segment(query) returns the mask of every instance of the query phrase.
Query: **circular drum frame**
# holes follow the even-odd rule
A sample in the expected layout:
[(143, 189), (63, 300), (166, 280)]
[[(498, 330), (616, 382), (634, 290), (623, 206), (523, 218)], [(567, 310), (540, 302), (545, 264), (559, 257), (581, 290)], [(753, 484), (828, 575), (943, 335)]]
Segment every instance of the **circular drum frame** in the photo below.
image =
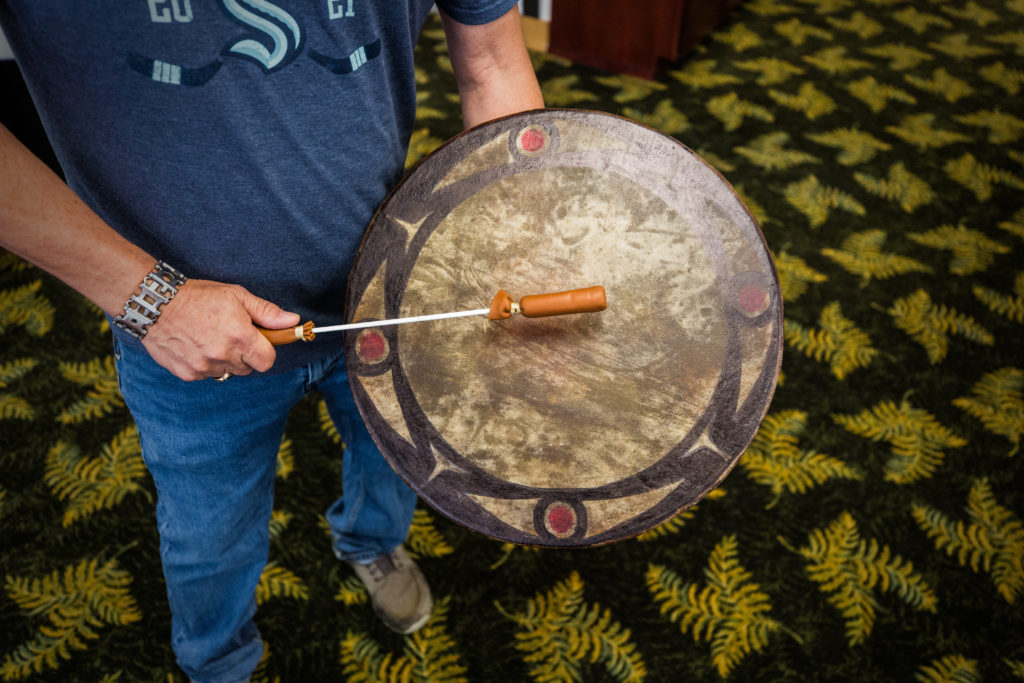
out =
[[(616, 116), (591, 111), (547, 109), (515, 115), (468, 130), (437, 149), (414, 169), (383, 203), (366, 234), (348, 283), (346, 323), (485, 306), (500, 286), (517, 296), (601, 284), (608, 290), (608, 311), (536, 320), (488, 321), (482, 318), (374, 328), (345, 334), (344, 344), (351, 385), (363, 419), (386, 459), (422, 498), (454, 521), (498, 540), (540, 546), (593, 546), (630, 537), (656, 526), (698, 501), (725, 478), (756, 434), (774, 393), (782, 356), (782, 305), (778, 277), (759, 227), (728, 184), (714, 169), (672, 137)], [(647, 454), (644, 445), (652, 420), (665, 423), (664, 445)], [(524, 216), (508, 236), (509, 252), (500, 245), (504, 229)], [(644, 347), (666, 345), (647, 354), (633, 343), (642, 336)], [(476, 398), (459, 389), (463, 383), (476, 386)], [(608, 240), (618, 242), (620, 255), (609, 255)], [(610, 462), (600, 473), (588, 458)], [(550, 185), (550, 202), (538, 194)], [(610, 281), (581, 281), (596, 274)], [(545, 203), (560, 205), (551, 217)], [(542, 373), (525, 366), (548, 364)], [(672, 405), (650, 408), (663, 398)], [(635, 423), (623, 418), (641, 412)]]

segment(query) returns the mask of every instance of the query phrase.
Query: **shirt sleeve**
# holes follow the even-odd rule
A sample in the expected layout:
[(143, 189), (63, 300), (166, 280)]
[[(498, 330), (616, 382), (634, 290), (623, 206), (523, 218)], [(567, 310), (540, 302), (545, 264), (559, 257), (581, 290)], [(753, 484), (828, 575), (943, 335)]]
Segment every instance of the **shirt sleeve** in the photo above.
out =
[(471, 25), (480, 25), (488, 23), (497, 19), (506, 13), (516, 4), (516, 0), (437, 0), (436, 4), (441, 11), (459, 23)]

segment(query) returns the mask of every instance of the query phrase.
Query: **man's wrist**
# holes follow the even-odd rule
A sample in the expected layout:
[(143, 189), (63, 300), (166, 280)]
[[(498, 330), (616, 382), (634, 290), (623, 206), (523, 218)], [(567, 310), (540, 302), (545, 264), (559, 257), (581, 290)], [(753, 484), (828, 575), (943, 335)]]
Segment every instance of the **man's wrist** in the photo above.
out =
[(138, 291), (129, 298), (123, 308), (123, 312), (113, 319), (115, 325), (139, 339), (145, 337), (150, 326), (156, 322), (160, 315), (162, 307), (172, 300), (179, 288), (187, 279), (184, 275), (163, 261), (158, 261), (151, 272), (147, 274), (139, 286)]

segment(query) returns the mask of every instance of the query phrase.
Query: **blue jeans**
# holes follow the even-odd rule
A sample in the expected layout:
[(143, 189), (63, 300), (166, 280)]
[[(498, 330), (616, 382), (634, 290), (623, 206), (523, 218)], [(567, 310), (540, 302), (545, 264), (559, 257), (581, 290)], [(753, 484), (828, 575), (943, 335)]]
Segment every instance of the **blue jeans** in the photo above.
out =
[(156, 512), (162, 562), (172, 616), (172, 644), (180, 666), (193, 680), (208, 683), (233, 683), (246, 679), (258, 663), (264, 650), (253, 617), (256, 611), (255, 590), (268, 557), (269, 529), (277, 456), (289, 410), (308, 392), (320, 391), (345, 445), (342, 467), (342, 496), (326, 512), (336, 556), (347, 561), (367, 562), (382, 552), (390, 552), (406, 539), (417, 495), (395, 474), (379, 452), (358, 415), (346, 375), (342, 354), (281, 374), (234, 377), (223, 383), (212, 380), (182, 382), (154, 362), (143, 348), (115, 339), (115, 356), (121, 391), (138, 427), (144, 459), (159, 492)]

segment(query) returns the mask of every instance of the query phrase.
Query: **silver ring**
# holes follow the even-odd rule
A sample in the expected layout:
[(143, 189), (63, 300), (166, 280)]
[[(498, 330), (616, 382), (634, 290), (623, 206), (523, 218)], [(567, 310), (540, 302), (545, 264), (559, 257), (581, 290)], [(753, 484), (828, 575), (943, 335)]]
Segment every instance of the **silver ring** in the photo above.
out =
[(217, 378), (216, 377), (216, 381), (221, 382), (223, 382), (232, 377), (232, 373), (228, 372), (225, 372), (224, 374)]

